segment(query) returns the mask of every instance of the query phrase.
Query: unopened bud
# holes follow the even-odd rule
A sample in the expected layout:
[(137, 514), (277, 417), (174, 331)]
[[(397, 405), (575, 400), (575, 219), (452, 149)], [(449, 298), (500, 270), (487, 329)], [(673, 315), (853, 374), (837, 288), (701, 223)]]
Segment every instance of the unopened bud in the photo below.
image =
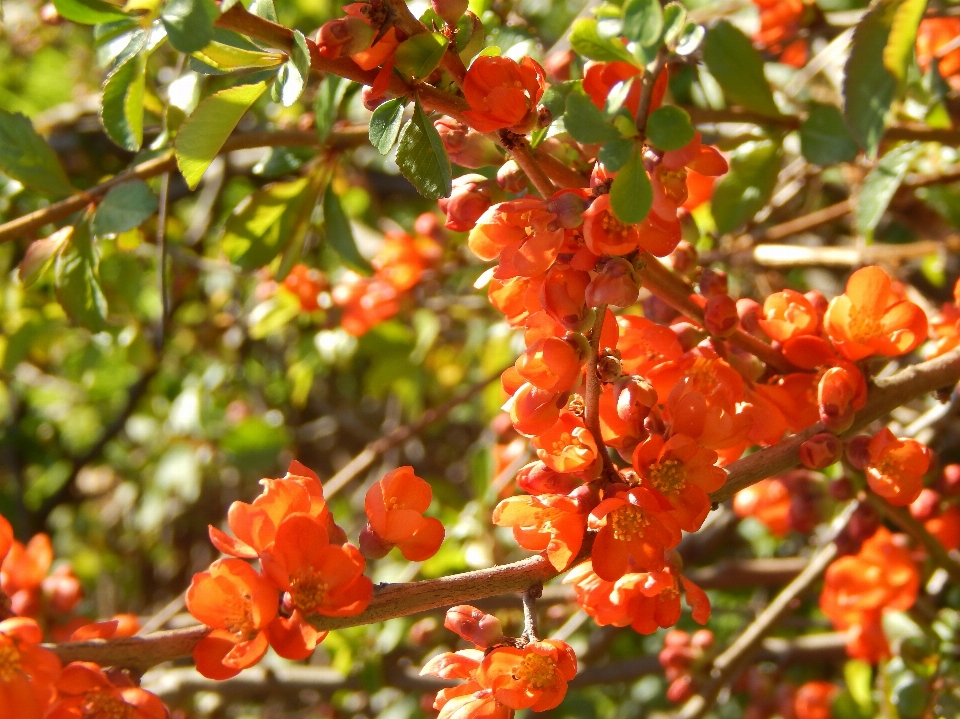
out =
[(792, 496), (788, 514), (791, 527), (798, 532), (805, 533), (812, 531), (820, 521), (820, 514), (817, 496), (809, 493), (804, 493)]
[(502, 157), (493, 141), (484, 135), (450, 117), (444, 116), (433, 122), (438, 132), (450, 159), (454, 163), (466, 168), (475, 169), (486, 166), (500, 164)]
[(440, 240), (442, 237), (441, 226), (436, 215), (432, 212), (424, 212), (418, 216), (414, 223), (414, 230), (417, 235), (428, 237), (435, 240)]
[(558, 473), (550, 469), (540, 460), (527, 464), (518, 471), (516, 481), (519, 488), (532, 495), (549, 494), (558, 494), (567, 495), (576, 488), (579, 483), (572, 474)]
[(362, 554), (368, 559), (379, 559), (384, 557), (393, 549), (394, 544), (385, 541), (367, 524), (361, 531), (359, 537), (359, 547)]
[(604, 354), (598, 358), (597, 367), (597, 373), (598, 377), (602, 383), (607, 384), (613, 383), (620, 379), (622, 372), (622, 366), (620, 358), (609, 354)]
[(924, 488), (916, 500), (909, 505), (910, 514), (918, 521), (924, 522), (937, 516), (940, 514), (940, 507), (941, 497), (939, 493), (929, 488)]
[(527, 178), (525, 174), (514, 160), (507, 160), (499, 169), (497, 173), (497, 182), (500, 188), (506, 192), (513, 193), (521, 193), (527, 186)]
[(466, 11), (468, 6), (468, 0), (431, 0), (431, 5), (434, 11), (451, 27), (455, 27), (458, 21)]
[(61, 565), (52, 573), (43, 579), (41, 585), (41, 591), (49, 606), (53, 611), (59, 614), (67, 614), (71, 612), (83, 596), (81, 583), (74, 573), (72, 567), (68, 565)]
[(847, 477), (842, 477), (832, 481), (828, 484), (828, 491), (831, 497), (838, 501), (846, 501), (852, 499), (855, 495), (855, 489), (851, 480)]
[(688, 322), (683, 321), (670, 325), (670, 329), (676, 334), (684, 353), (695, 347), (707, 337), (706, 332), (701, 328)]
[(874, 509), (866, 504), (860, 504), (852, 515), (847, 528), (851, 538), (861, 543), (871, 538), (876, 532), (880, 525), (880, 518)]
[(829, 304), (829, 302), (822, 293), (816, 290), (812, 290), (804, 294), (804, 297), (808, 300), (819, 317), (823, 316)]
[(852, 374), (856, 369), (851, 371), (841, 367), (831, 367), (821, 377), (818, 387), (818, 403), (820, 418), (827, 428), (833, 432), (842, 432), (849, 428), (852, 424), (855, 412), (852, 404), (857, 393), (857, 378)]
[(703, 268), (699, 282), (699, 291), (702, 296), (709, 298), (718, 295), (724, 295), (728, 294), (728, 284), (727, 273), (721, 270), (717, 270), (710, 268)]
[(453, 180), (451, 196), (438, 201), (439, 208), (448, 216), (444, 227), (455, 231), (462, 232), (470, 231), (475, 226), (476, 220), (493, 204), (489, 180), (481, 175), (475, 174), (467, 174)]
[(489, 648), (501, 642), (504, 638), (501, 623), (497, 618), (469, 605), (459, 605), (448, 610), (445, 617), (444, 626), (457, 634), (466, 641), (471, 642), (481, 648)]
[(686, 240), (681, 240), (669, 257), (669, 261), (674, 271), (682, 275), (686, 275), (693, 271), (697, 266), (698, 254), (694, 246)]
[(558, 224), (562, 227), (570, 229), (583, 225), (583, 213), (587, 207), (587, 201), (575, 192), (564, 192), (552, 198), (546, 202), (546, 209), (556, 215)]
[(947, 496), (955, 496), (960, 494), (960, 464), (952, 464), (944, 465), (939, 483), (941, 492)]
[(870, 462), (869, 455), (869, 445), (872, 437), (866, 435), (859, 435), (849, 440), (846, 444), (846, 451), (847, 459), (854, 468), (862, 471), (866, 469)]
[(691, 639), (691, 645), (696, 648), (703, 650), (707, 650), (713, 646), (715, 638), (713, 632), (708, 629), (701, 629), (694, 633)]
[(680, 316), (680, 313), (664, 301), (655, 295), (651, 295), (642, 302), (643, 312), (643, 316), (659, 324), (668, 325), (675, 319)]
[(656, 390), (646, 380), (632, 376), (623, 379), (617, 385), (615, 391), (619, 390), (617, 396), (617, 414), (622, 421), (634, 424), (643, 422), (657, 403), (658, 397)]
[(543, 67), (548, 77), (555, 82), (563, 82), (571, 79), (571, 70), (574, 62), (577, 56), (572, 50), (568, 49), (563, 51), (554, 52), (547, 56), (543, 63)]
[(361, 90), (361, 99), (362, 103), (366, 109), (372, 112), (389, 99), (382, 91), (375, 91), (373, 87), (369, 86), (364, 86)]
[(801, 444), (799, 451), (800, 462), (809, 469), (823, 469), (839, 461), (843, 453), (843, 442), (836, 436), (829, 433), (820, 433)]
[(608, 259), (587, 287), (585, 293), (585, 299), (588, 306), (597, 307), (604, 304), (616, 307), (627, 307), (633, 305), (639, 297), (639, 286), (634, 276), (634, 269), (632, 264), (623, 258), (616, 257)]
[(734, 333), (738, 327), (739, 321), (736, 304), (730, 296), (725, 294), (716, 294), (708, 298), (704, 312), (704, 326), (710, 334), (719, 337), (727, 337)]
[(747, 332), (759, 336), (764, 336), (761, 329), (758, 321), (763, 318), (763, 313), (762, 306), (757, 302), (750, 298), (741, 298), (736, 301), (737, 311), (740, 321), (740, 326)]
[(56, 7), (53, 3), (46, 3), (41, 7), (39, 15), (41, 22), (44, 24), (52, 26), (59, 25), (64, 22), (64, 18), (59, 13)]
[(328, 21), (319, 28), (316, 40), (319, 52), (323, 57), (332, 58), (352, 55), (368, 49), (372, 44), (375, 34), (373, 27), (365, 20), (358, 17), (349, 16)]

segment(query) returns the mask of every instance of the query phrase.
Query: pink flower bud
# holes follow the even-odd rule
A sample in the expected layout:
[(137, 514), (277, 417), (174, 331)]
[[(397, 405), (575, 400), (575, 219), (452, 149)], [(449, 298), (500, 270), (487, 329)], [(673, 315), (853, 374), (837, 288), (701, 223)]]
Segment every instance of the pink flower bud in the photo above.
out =
[(385, 541), (367, 524), (361, 531), (359, 537), (359, 547), (363, 555), (368, 559), (379, 559), (384, 557), (392, 550), (395, 545)]
[(849, 440), (846, 444), (846, 451), (847, 459), (854, 468), (863, 471), (870, 464), (869, 447), (872, 438), (868, 435), (859, 435)]
[(719, 337), (728, 337), (738, 328), (739, 322), (736, 304), (728, 294), (713, 294), (708, 300), (704, 312), (704, 326), (710, 334)]
[(841, 477), (841, 478), (830, 482), (828, 486), (828, 491), (831, 497), (838, 501), (846, 501), (853, 498), (855, 494), (855, 490), (852, 481), (847, 477)]
[(365, 86), (361, 90), (361, 99), (363, 104), (366, 109), (372, 112), (389, 99), (382, 91), (376, 91), (376, 95), (373, 87)]
[(620, 381), (614, 391), (618, 391), (617, 398), (617, 413), (620, 419), (631, 424), (638, 424), (644, 421), (658, 401), (657, 391), (646, 381), (638, 377), (631, 376)]
[(500, 188), (506, 192), (513, 193), (518, 193), (523, 191), (527, 186), (527, 177), (514, 160), (507, 160), (499, 169), (497, 173), (497, 182)]
[(703, 650), (707, 650), (713, 646), (715, 638), (713, 632), (708, 629), (701, 629), (694, 633), (691, 639), (691, 643), (693, 647)]
[(431, 0), (431, 5), (434, 11), (451, 27), (456, 27), (458, 21), (466, 11), (468, 6), (468, 0)]
[(763, 319), (763, 313), (762, 306), (754, 300), (749, 298), (741, 298), (736, 301), (737, 311), (740, 321), (741, 327), (747, 332), (761, 337), (765, 336), (760, 328), (758, 320)]
[(690, 273), (697, 266), (698, 254), (694, 246), (686, 240), (681, 240), (669, 257), (669, 261), (674, 271), (682, 275)]
[(699, 281), (699, 290), (700, 294), (708, 298), (717, 295), (724, 295), (728, 294), (728, 282), (726, 272), (709, 268), (704, 268)]
[(489, 648), (501, 642), (504, 638), (501, 623), (497, 618), (469, 605), (454, 606), (446, 612), (444, 626), (457, 634), (466, 641), (471, 642), (482, 648)]
[(608, 259), (597, 274), (586, 288), (585, 298), (588, 305), (594, 307), (604, 304), (616, 307), (628, 307), (637, 301), (639, 294), (639, 286), (634, 277), (634, 269), (630, 262), (622, 258), (617, 257)]
[(501, 164), (502, 157), (495, 144), (486, 136), (451, 118), (444, 116), (434, 122), (436, 128), (452, 162), (466, 168), (475, 169), (486, 166)]
[(316, 41), (320, 55), (329, 58), (333, 58), (352, 55), (368, 49), (372, 44), (375, 34), (373, 27), (363, 18), (349, 16), (328, 21), (319, 28)]
[(435, 214), (431, 212), (424, 212), (417, 217), (414, 224), (414, 230), (416, 234), (436, 240), (440, 240), (442, 237), (441, 226)]
[(924, 488), (916, 500), (909, 505), (910, 514), (918, 521), (924, 522), (937, 516), (940, 514), (940, 507), (941, 497), (939, 493), (929, 488)]
[(67, 565), (61, 565), (48, 576), (43, 579), (41, 585), (41, 591), (51, 609), (58, 614), (67, 614), (71, 612), (83, 596), (82, 587), (79, 580), (75, 575), (71, 566)]
[(579, 483), (574, 475), (558, 473), (550, 469), (542, 462), (538, 460), (522, 467), (517, 474), (516, 481), (520, 489), (532, 495), (547, 494), (568, 494), (576, 488)]
[(491, 181), (479, 174), (467, 174), (453, 180), (451, 197), (438, 200), (439, 208), (447, 215), (446, 228), (460, 232), (466, 232), (472, 230), (477, 220), (491, 205), (493, 201), (491, 194)]
[(801, 444), (799, 450), (800, 462), (809, 469), (823, 469), (839, 461), (843, 452), (843, 442), (836, 436), (829, 433), (820, 433)]
[[(854, 368), (850, 370), (844, 367), (831, 367), (821, 377), (818, 388), (818, 404), (821, 421), (833, 432), (841, 432), (849, 428), (853, 421), (855, 411), (853, 403), (858, 394), (858, 379), (853, 373), (858, 371)], [(861, 376), (859, 380), (863, 381)]]
[(666, 698), (673, 703), (678, 704), (684, 702), (692, 696), (695, 690), (692, 675), (686, 674), (675, 679), (668, 688), (666, 694)]
[(583, 225), (582, 213), (587, 209), (587, 201), (575, 192), (563, 192), (546, 201), (546, 208), (557, 216), (557, 221), (561, 227), (571, 229)]
[(960, 494), (960, 464), (953, 464), (944, 465), (940, 481), (940, 488), (942, 493), (947, 496), (955, 496)]
[(707, 334), (703, 329), (689, 322), (681, 321), (670, 325), (670, 329), (676, 334), (679, 341), (684, 352), (690, 351), (706, 338)]

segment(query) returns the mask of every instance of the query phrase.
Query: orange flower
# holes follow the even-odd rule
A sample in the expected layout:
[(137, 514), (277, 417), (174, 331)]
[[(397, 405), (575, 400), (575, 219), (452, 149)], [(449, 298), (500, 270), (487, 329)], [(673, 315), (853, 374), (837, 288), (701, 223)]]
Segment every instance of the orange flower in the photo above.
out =
[(440, 547), (445, 534), (443, 524), (435, 518), (422, 516), (432, 501), (432, 488), (428, 483), (414, 474), (412, 466), (404, 466), (387, 473), (381, 480), (370, 487), (365, 496), (364, 506), (371, 530), (386, 544), (398, 546), (405, 558), (411, 561), (423, 561), (434, 555)]
[(587, 312), (585, 293), (591, 279), (588, 272), (560, 266), (553, 266), (547, 272), (539, 289), (539, 300), (544, 311), (568, 330), (577, 331)]
[(960, 279), (955, 284), (953, 292), (954, 296), (954, 303), (943, 303), (941, 312), (932, 319), (930, 323), (931, 337), (937, 341), (935, 350), (932, 354), (933, 357), (942, 355), (960, 345)]
[(839, 690), (837, 686), (831, 683), (823, 681), (813, 681), (804, 683), (797, 691), (794, 698), (794, 711), (797, 719), (832, 719), (832, 702)]
[(771, 339), (780, 342), (784, 342), (796, 336), (807, 335), (815, 333), (819, 323), (819, 317), (807, 298), (802, 293), (787, 289), (768, 296), (764, 302), (763, 309), (763, 319), (757, 320), (761, 328)]
[(246, 562), (238, 559), (224, 559), (213, 562), (208, 571), (195, 574), (186, 593), (186, 605), (189, 612), (201, 622), (213, 628), (212, 632), (195, 646), (193, 655), (198, 671), (208, 678), (217, 679), (229, 678), (259, 661), (267, 651), (268, 639), (264, 630), (277, 614), (279, 599), (277, 589)]
[(535, 282), (531, 278), (521, 277), (515, 277), (503, 281), (493, 278), (488, 285), (488, 297), (492, 306), (504, 314), (508, 324), (515, 327), (522, 324), (533, 313), (542, 312), (539, 299), (540, 286), (542, 278)]
[(625, 255), (637, 249), (640, 245), (640, 225), (626, 225), (619, 221), (612, 212), (609, 194), (604, 194), (597, 198), (584, 213), (583, 237), (588, 250), (597, 255)]
[(110, 679), (96, 663), (77, 661), (65, 666), (57, 684), (61, 697), (46, 715), (46, 719), (167, 719), (168, 712), (162, 701), (155, 695), (136, 686), (132, 682)]
[(664, 362), (649, 370), (647, 376), (660, 398), (669, 398), (672, 391), (678, 383), (686, 383), (688, 390), (698, 392), (703, 395), (708, 406), (718, 406), (730, 412), (735, 412), (738, 404), (744, 400), (745, 385), (742, 376), (725, 360), (719, 357), (713, 350), (703, 347), (696, 347), (678, 359)]
[(361, 276), (348, 270), (343, 275), (331, 294), (334, 303), (344, 308), (340, 324), (347, 333), (358, 337), (364, 335), (373, 327), (397, 314), (400, 309), (400, 295), (393, 285), (376, 277), (370, 278)]
[(318, 297), (319, 293), (327, 286), (326, 278), (319, 270), (308, 267), (302, 264), (297, 264), (291, 270), (283, 282), (284, 287), (298, 298), (301, 308), (307, 312), (319, 310)]
[(507, 57), (481, 56), (474, 60), (465, 77), (462, 90), (471, 109), (463, 113), (472, 126), (480, 132), (490, 132), (505, 128), (523, 134), (531, 130), (537, 118), (537, 107), (544, 90), (545, 74), (543, 68), (531, 58), (525, 56), (519, 63)]
[[(925, 72), (940, 54), (941, 49), (955, 40), (960, 34), (960, 18), (952, 17), (928, 18), (921, 21), (917, 35), (916, 51), (919, 66)], [(955, 48), (939, 58), (938, 67), (939, 73), (955, 88), (960, 86), (960, 49)]]
[[(639, 75), (640, 71), (636, 66), (622, 61), (602, 62), (588, 61), (584, 67), (583, 90), (588, 95), (595, 106), (602, 110), (610, 92), (618, 83), (628, 81)], [(635, 116), (638, 110), (641, 87), (640, 83), (635, 82), (631, 86), (623, 105)]]
[(511, 399), (504, 405), (504, 409), (508, 411), (516, 431), (531, 438), (549, 431), (558, 422), (561, 412), (567, 404), (568, 393), (549, 392), (538, 388), (529, 383), (525, 383), (518, 388)]
[(805, 38), (795, 39), (800, 29), (804, 10), (804, 3), (800, 0), (753, 0), (760, 13), (760, 30), (752, 37), (759, 46), (781, 56), (781, 62), (799, 68), (807, 62), (807, 42)]
[(213, 526), (209, 525), (209, 536), (215, 547), (225, 554), (241, 558), (255, 558), (274, 540), (278, 526), (285, 517), (293, 513), (307, 513), (324, 523), (333, 521), (324, 501), (320, 482), (316, 474), (297, 461), (292, 461), (287, 474), (283, 479), (263, 479), (260, 483), (264, 489), (252, 504), (233, 502), (228, 511), (228, 524), (236, 537), (231, 537)]
[(6, 518), (0, 515), (0, 564), (1, 566), (14, 541), (14, 536), (12, 527)]
[(62, 668), (59, 660), (55, 654), (39, 646), (43, 638), (41, 627), (33, 619), (15, 617), (0, 621), (0, 715), (20, 719), (40, 719), (56, 693), (53, 686)]
[(26, 545), (16, 541), (12, 542), (0, 568), (0, 588), (10, 599), (14, 613), (21, 616), (34, 616), (40, 612), (39, 589), (53, 562), (53, 549), (49, 536), (42, 532), (33, 536)]
[(688, 200), (687, 172), (692, 170), (703, 176), (718, 177), (726, 173), (729, 167), (727, 162), (716, 148), (701, 143), (701, 133), (695, 131), (694, 138), (683, 148), (664, 152), (661, 160), (652, 175), (653, 197), (652, 212), (663, 220), (672, 224), (677, 222), (677, 210)]
[(431, 659), (422, 669), (420, 674), (436, 676), (443, 679), (460, 679), (467, 680), (463, 684), (443, 689), (437, 693), (433, 707), (440, 712), (438, 719), (512, 719), (513, 710), (496, 701), (491, 690), (480, 686), (475, 677), (485, 654), (474, 648), (451, 653), (441, 654)]
[(647, 376), (647, 372), (655, 366), (666, 361), (677, 360), (683, 355), (683, 349), (675, 333), (669, 328), (637, 315), (626, 315), (616, 317), (620, 332), (617, 348), (621, 353), (623, 372), (629, 374)]
[(546, 271), (556, 258), (564, 239), (564, 232), (557, 222), (557, 215), (549, 210), (546, 203), (538, 198), (525, 197), (490, 206), (478, 219), (468, 238), (468, 246), (480, 259), (491, 260), (500, 257), (503, 267), (498, 267), (493, 276), (501, 280), (516, 276), (533, 277)]
[(737, 516), (741, 518), (752, 516), (766, 526), (775, 537), (783, 537), (789, 532), (792, 526), (790, 515), (791, 498), (789, 488), (780, 478), (767, 478), (736, 493), (733, 500), (733, 509)]
[(865, 471), (867, 480), (871, 489), (895, 506), (905, 506), (913, 502), (919, 495), (923, 488), (922, 477), (928, 470), (931, 458), (931, 452), (928, 447), (912, 439), (897, 439), (888, 428), (884, 428), (873, 437), (868, 444), (868, 454), (869, 460)]
[(692, 532), (699, 529), (710, 510), (711, 504), (709, 494), (723, 486), (726, 476), (725, 471), (716, 465), (717, 453), (701, 447), (691, 438), (682, 434), (676, 434), (665, 442), (661, 435), (653, 435), (637, 447), (633, 455), (633, 467), (643, 479), (644, 486), (652, 488), (665, 497), (672, 507), (672, 514), (682, 530)]
[(586, 428), (580, 418), (569, 412), (562, 412), (558, 421), (551, 428), (534, 438), (533, 443), (537, 450), (538, 457), (548, 468), (560, 473), (580, 472), (586, 470), (598, 458), (598, 448), (592, 433)]
[(594, 509), (589, 518), (589, 527), (599, 530), (591, 552), (594, 569), (600, 577), (609, 581), (615, 581), (628, 572), (661, 571), (665, 565), (664, 551), (676, 546), (682, 537), (680, 527), (669, 511), (673, 507), (665, 500), (642, 486), (626, 491), (617, 491), (615, 496), (606, 498)]
[(363, 575), (365, 561), (358, 549), (349, 544), (341, 545), (330, 544), (324, 527), (311, 516), (300, 514), (293, 514), (286, 518), (278, 528), (275, 542), (260, 555), (265, 573), (281, 590), (289, 593), (291, 606), (305, 615), (317, 613), (327, 616), (352, 616), (364, 611), (372, 597), (372, 582)]
[(532, 641), (522, 648), (510, 647), (497, 647), (485, 655), (476, 675), (480, 685), (491, 690), (496, 701), (514, 710), (529, 708), (536, 713), (558, 707), (565, 695), (568, 683), (577, 674), (577, 660), (572, 648), (564, 642), (556, 640)]
[(847, 360), (856, 361), (875, 354), (898, 356), (908, 353), (920, 345), (927, 336), (927, 320), (922, 310), (916, 305), (904, 299), (894, 291), (892, 281), (880, 267), (868, 266), (855, 271), (848, 280), (845, 293), (831, 300), (824, 317), (824, 328), (838, 350)]
[(546, 337), (532, 343), (516, 362), (516, 370), (524, 379), (540, 389), (552, 392), (564, 392), (572, 389), (580, 377), (580, 371), (585, 359), (579, 347), (571, 341), (557, 337)]
[(567, 567), (580, 551), (588, 519), (575, 500), (567, 496), (552, 494), (541, 494), (536, 496), (520, 496), (507, 498), (499, 503), (494, 511), (492, 520), (497, 526), (512, 527), (515, 539), (520, 546), (531, 551), (545, 551), (548, 559), (558, 571)]
[(928, 532), (935, 536), (949, 552), (960, 547), (960, 509), (955, 504), (943, 511), (939, 516), (933, 517), (924, 522), (924, 526)]

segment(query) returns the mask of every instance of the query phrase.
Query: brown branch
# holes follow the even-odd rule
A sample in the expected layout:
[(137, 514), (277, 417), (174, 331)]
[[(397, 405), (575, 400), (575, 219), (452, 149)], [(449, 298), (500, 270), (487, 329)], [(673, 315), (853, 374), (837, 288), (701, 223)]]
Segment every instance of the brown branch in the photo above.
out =
[(599, 406), (602, 390), (602, 386), (598, 373), (599, 354), (602, 349), (600, 345), (603, 325), (607, 309), (607, 304), (602, 304), (595, 308), (596, 316), (589, 340), (590, 351), (585, 368), (586, 379), (584, 397), (584, 425), (592, 433), (603, 467), (603, 473), (610, 480), (617, 481), (619, 473), (612, 461), (603, 440), (600, 421)]
[[(954, 386), (960, 379), (960, 347), (939, 357), (907, 367), (887, 378), (875, 380), (870, 388), (866, 406), (857, 412), (852, 426), (841, 436), (845, 438), (853, 436), (863, 428), (910, 400), (943, 388)], [(727, 482), (721, 489), (711, 494), (713, 502), (724, 502), (737, 492), (763, 479), (785, 471), (799, 464), (799, 447), (807, 439), (818, 433), (829, 430), (820, 422), (783, 440), (776, 445), (762, 449), (729, 465)]]
[[(139, 164), (98, 185), (43, 208), (0, 225), (0, 244), (40, 229), (46, 224), (58, 222), (81, 210), (116, 186), (137, 179), (143, 180), (176, 170), (176, 163), (172, 149), (157, 157)], [(260, 132), (238, 133), (228, 138), (221, 150), (221, 154), (237, 150), (266, 147), (320, 146), (314, 131), (281, 130), (274, 132)], [(345, 149), (367, 141), (368, 133), (366, 126), (353, 126), (332, 132), (325, 145), (337, 149)]]
[(803, 571), (782, 591), (772, 601), (728, 648), (713, 661), (709, 681), (684, 706), (677, 715), (677, 719), (701, 719), (711, 709), (723, 687), (733, 678), (754, 655), (765, 637), (792, 608), (796, 599), (808, 590), (819, 578), (838, 554), (837, 544), (833, 541), (846, 526), (859, 503), (855, 501), (850, 503), (832, 525), (829, 540), (817, 550)]
[(534, 156), (525, 138), (507, 130), (502, 130), (494, 134), (502, 146), (509, 152), (519, 167), (526, 175), (536, 189), (544, 199), (548, 199), (556, 192), (556, 188), (540, 164)]
[(934, 563), (948, 573), (953, 582), (960, 584), (960, 563), (945, 548), (938, 539), (928, 532), (922, 523), (915, 519), (906, 508), (893, 506), (877, 495), (869, 491), (866, 496), (866, 502), (879, 513), (890, 520), (923, 546)]
[(538, 147), (534, 152), (534, 157), (550, 180), (561, 188), (585, 188), (589, 186), (589, 178), (584, 176), (552, 155)]

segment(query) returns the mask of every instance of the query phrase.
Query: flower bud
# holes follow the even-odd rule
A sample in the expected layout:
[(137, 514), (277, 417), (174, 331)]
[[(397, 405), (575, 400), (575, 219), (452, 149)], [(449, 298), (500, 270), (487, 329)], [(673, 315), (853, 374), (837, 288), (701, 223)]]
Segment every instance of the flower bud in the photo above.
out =
[(370, 47), (374, 39), (375, 33), (373, 27), (363, 18), (349, 16), (328, 21), (319, 28), (316, 41), (320, 55), (327, 58), (334, 58), (351, 55), (364, 51)]
[(689, 351), (695, 347), (707, 337), (706, 332), (701, 328), (689, 322), (682, 321), (670, 325), (670, 329), (676, 334), (679, 341), (684, 352)]
[(701, 295), (709, 298), (718, 295), (724, 295), (728, 294), (728, 284), (727, 273), (721, 270), (715, 270), (711, 268), (703, 268), (699, 282), (699, 291)]
[(594, 307), (604, 304), (616, 307), (627, 307), (632, 305), (637, 301), (639, 294), (639, 286), (633, 275), (633, 267), (630, 262), (622, 258), (617, 257), (608, 259), (586, 289), (585, 298), (588, 305)]
[(71, 565), (60, 565), (51, 574), (43, 579), (41, 585), (41, 591), (49, 606), (53, 611), (59, 614), (67, 614), (71, 612), (83, 596), (82, 587), (79, 580), (74, 573)]
[(744, 331), (757, 336), (763, 337), (762, 330), (760, 329), (759, 320), (763, 318), (763, 313), (762, 306), (754, 300), (750, 298), (740, 298), (736, 302), (738, 316), (740, 320), (740, 324)]
[(359, 547), (361, 552), (366, 558), (371, 560), (383, 558), (393, 549), (394, 545), (385, 541), (367, 524), (361, 531), (359, 537)]
[(686, 674), (675, 679), (668, 688), (666, 694), (666, 698), (673, 703), (678, 704), (684, 702), (688, 699), (693, 696), (695, 690), (692, 675)]
[(56, 7), (53, 3), (46, 3), (41, 7), (39, 15), (41, 22), (46, 25), (54, 26), (62, 24), (64, 22), (64, 18), (59, 13)]
[(516, 481), (519, 488), (532, 495), (547, 494), (559, 494), (566, 495), (573, 491), (579, 484), (574, 475), (558, 473), (549, 468), (542, 462), (538, 460), (527, 464), (518, 471)]
[(434, 122), (436, 128), (452, 162), (470, 169), (475, 169), (486, 166), (500, 164), (502, 157), (495, 144), (486, 136), (451, 118), (444, 116)]
[(469, 605), (454, 606), (446, 612), (444, 626), (457, 634), (466, 641), (471, 642), (482, 648), (489, 648), (501, 642), (504, 637), (501, 624), (497, 618)]
[(572, 50), (568, 49), (563, 51), (553, 52), (544, 59), (543, 66), (548, 77), (554, 82), (563, 82), (571, 79), (571, 70), (577, 56)]
[(812, 290), (804, 294), (804, 297), (809, 301), (813, 308), (817, 313), (818, 317), (822, 318), (827, 308), (829, 303), (822, 293), (816, 290)]
[(794, 530), (803, 533), (810, 532), (820, 521), (819, 505), (817, 496), (808, 492), (795, 495), (791, 498), (788, 513), (790, 525)]
[(937, 516), (940, 514), (940, 507), (941, 497), (939, 493), (929, 488), (924, 488), (916, 500), (909, 505), (910, 514), (918, 521), (924, 522)]
[(855, 489), (851, 480), (847, 477), (842, 477), (832, 481), (828, 484), (828, 491), (831, 497), (838, 501), (846, 501), (855, 497)]
[(372, 112), (389, 99), (382, 91), (375, 91), (373, 87), (365, 86), (361, 90), (361, 100), (364, 107), (368, 110)]
[(821, 378), (818, 387), (818, 404), (821, 421), (833, 432), (841, 432), (849, 428), (854, 418), (854, 413), (853, 401), (857, 394), (856, 379), (848, 369), (841, 367), (830, 367)]
[(444, 227), (459, 232), (466, 232), (473, 229), (477, 220), (491, 205), (493, 201), (491, 194), (490, 181), (479, 174), (467, 174), (453, 180), (451, 196), (438, 201), (439, 208), (448, 216)]
[(557, 216), (557, 223), (562, 227), (570, 229), (583, 225), (582, 213), (588, 208), (586, 200), (575, 192), (563, 192), (546, 201), (546, 209)]
[(854, 468), (863, 471), (870, 464), (869, 447), (872, 438), (868, 435), (859, 435), (849, 440), (846, 444), (846, 451), (847, 459)]
[(860, 504), (852, 515), (847, 529), (852, 539), (861, 543), (872, 537), (880, 526), (880, 518), (874, 509), (866, 504)]
[(738, 328), (739, 320), (736, 304), (728, 294), (716, 294), (709, 297), (704, 312), (704, 326), (710, 334), (719, 337), (728, 337)]
[(818, 434), (801, 444), (799, 451), (800, 462), (809, 469), (823, 469), (839, 461), (843, 452), (843, 443), (837, 436), (826, 432)]
[(436, 240), (442, 239), (441, 226), (435, 213), (431, 212), (424, 212), (417, 217), (414, 224), (414, 230), (416, 234)]
[(681, 314), (663, 300), (652, 294), (642, 302), (643, 316), (659, 324), (668, 325)]
[(645, 380), (634, 376), (630, 376), (620, 381), (615, 389), (617, 400), (617, 413), (620, 419), (631, 424), (638, 424), (644, 421), (658, 401), (658, 396), (655, 389)]
[(683, 275), (688, 275), (696, 268), (698, 259), (698, 253), (694, 246), (689, 242), (685, 240), (681, 240), (668, 258), (671, 266), (676, 273)]
[(466, 11), (468, 6), (468, 0), (431, 0), (431, 5), (434, 11), (451, 27), (456, 27), (458, 21)]
[(939, 483), (941, 492), (947, 496), (955, 496), (960, 494), (960, 464), (952, 464), (944, 465)]
[(713, 632), (708, 629), (700, 629), (694, 633), (691, 639), (691, 644), (693, 647), (704, 651), (709, 649), (713, 646), (715, 638)]
[(527, 178), (525, 174), (514, 160), (508, 160), (498, 169), (497, 176), (497, 182), (500, 188), (506, 192), (513, 193), (520, 193), (527, 187)]
[(620, 379), (622, 372), (622, 364), (620, 358), (611, 354), (603, 354), (598, 358), (597, 367), (597, 374), (601, 382), (605, 384), (609, 384), (615, 382)]

